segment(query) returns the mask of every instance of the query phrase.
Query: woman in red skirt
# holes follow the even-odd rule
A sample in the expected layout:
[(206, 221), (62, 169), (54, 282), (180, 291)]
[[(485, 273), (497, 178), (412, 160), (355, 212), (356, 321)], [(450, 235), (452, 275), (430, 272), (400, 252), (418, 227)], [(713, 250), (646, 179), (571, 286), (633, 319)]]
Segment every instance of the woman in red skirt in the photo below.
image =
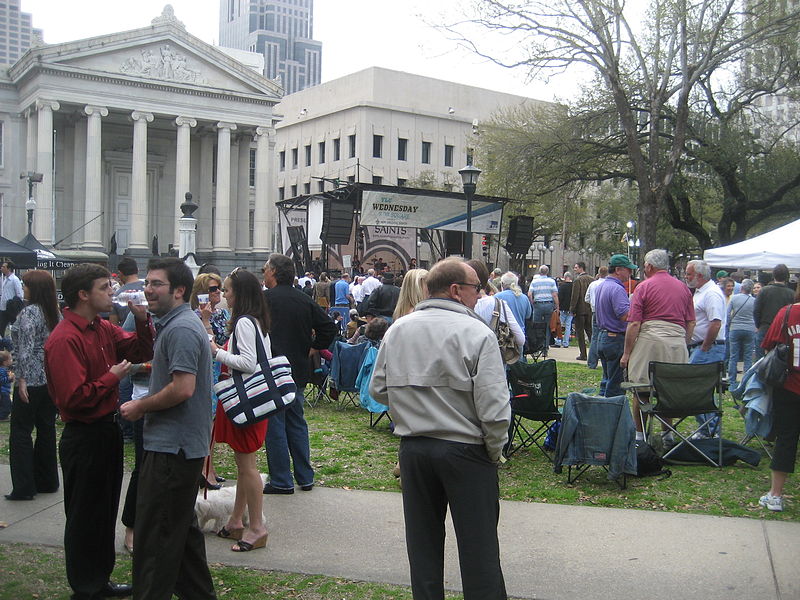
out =
[[(256, 463), (256, 454), (264, 444), (267, 428), (267, 420), (252, 425), (241, 427), (235, 424), (227, 417), (222, 406), (218, 405), (214, 429), (214, 441), (227, 443), (234, 450), (238, 473), (234, 510), (225, 526), (218, 532), (218, 536), (237, 540), (230, 550), (237, 552), (245, 552), (266, 546), (267, 532), (263, 517), (262, 481)], [(210, 341), (212, 355), (216, 361), (222, 363), (223, 373), (233, 369), (242, 373), (246, 377), (255, 372), (258, 367), (256, 347), (256, 335), (261, 339), (268, 358), (272, 357), (269, 336), (269, 318), (268, 311), (259, 281), (251, 272), (236, 268), (224, 281), (224, 296), (232, 314), (228, 327), (232, 335), (224, 349)], [(249, 523), (246, 529), (243, 523), (244, 509), (248, 511)], [(232, 350), (234, 338), (236, 343), (235, 354)]]

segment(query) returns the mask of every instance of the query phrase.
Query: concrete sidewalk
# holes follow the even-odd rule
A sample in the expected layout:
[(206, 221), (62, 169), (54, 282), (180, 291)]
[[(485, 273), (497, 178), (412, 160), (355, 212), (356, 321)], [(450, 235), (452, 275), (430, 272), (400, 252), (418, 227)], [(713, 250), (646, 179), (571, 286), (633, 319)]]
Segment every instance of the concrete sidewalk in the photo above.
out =
[[(752, 598), (762, 600), (800, 598), (800, 581), (796, 574), (796, 558), (800, 549), (800, 524), (766, 520), (502, 501), (499, 529), (503, 568), (510, 596), (554, 600), (592, 599), (641, 600), (647, 598), (721, 600)], [(241, 554), (230, 552), (230, 542), (210, 535), (206, 540), (209, 562), (291, 572), (321, 574), (357, 580), (409, 585), (408, 566), (405, 550), (401, 496), (397, 493), (360, 491), (317, 487), (309, 493), (298, 491), (292, 496), (265, 496), (265, 512), (270, 533), (267, 550)], [(41, 495), (31, 502), (10, 502), (0, 499), (0, 520), (10, 524), (0, 532), (0, 544), (14, 542), (38, 545), (62, 546), (64, 518), (61, 493)], [(445, 580), (448, 588), (461, 589), (453, 531), (449, 525)], [(0, 488), (5, 494), (11, 489), (9, 465), (0, 465)], [(120, 524), (117, 538), (120, 551), (124, 532)]]

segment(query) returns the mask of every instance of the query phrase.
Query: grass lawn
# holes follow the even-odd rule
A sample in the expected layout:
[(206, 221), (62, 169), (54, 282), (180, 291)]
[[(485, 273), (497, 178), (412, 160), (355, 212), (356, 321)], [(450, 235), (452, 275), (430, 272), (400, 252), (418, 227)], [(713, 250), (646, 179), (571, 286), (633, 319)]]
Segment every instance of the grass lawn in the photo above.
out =
[[(741, 463), (720, 469), (703, 466), (671, 466), (672, 477), (663, 481), (657, 478), (629, 479), (627, 490), (619, 490), (600, 468), (591, 469), (575, 484), (567, 485), (565, 473), (554, 475), (550, 462), (536, 449), (520, 450), (500, 468), (500, 494), (506, 500), (694, 513), (800, 522), (796, 478), (790, 478), (786, 490), (787, 506), (783, 513), (771, 513), (758, 506), (757, 499), (769, 488), (769, 460), (765, 455), (758, 469)], [(390, 432), (385, 419), (370, 429), (368, 413), (353, 406), (342, 408), (323, 401), (306, 409), (317, 485), (367, 490), (400, 491), (391, 469), (396, 464), (399, 439)], [(265, 597), (316, 599), (411, 598), (410, 590), (402, 587), (352, 582), (333, 578), (258, 571), (212, 565), (212, 571), (220, 598), (245, 599)], [(3, 544), (0, 548), (0, 570), (3, 574), (0, 599), (35, 598), (68, 598), (64, 576), (62, 550)], [(580, 364), (558, 363), (560, 395), (598, 386), (600, 373)], [(743, 434), (743, 420), (733, 406), (732, 398), (725, 396), (724, 438), (738, 441)], [(217, 445), (215, 452), (215, 463), (218, 473), (229, 478), (237, 477), (233, 454), (226, 445)], [(0, 462), (8, 462), (8, 423), (0, 423)], [(117, 567), (120, 581), (129, 581), (130, 560), (120, 555)], [(133, 447), (129, 443), (126, 447), (126, 468), (133, 468)], [(267, 472), (266, 457), (262, 452), (258, 458), (260, 471)]]

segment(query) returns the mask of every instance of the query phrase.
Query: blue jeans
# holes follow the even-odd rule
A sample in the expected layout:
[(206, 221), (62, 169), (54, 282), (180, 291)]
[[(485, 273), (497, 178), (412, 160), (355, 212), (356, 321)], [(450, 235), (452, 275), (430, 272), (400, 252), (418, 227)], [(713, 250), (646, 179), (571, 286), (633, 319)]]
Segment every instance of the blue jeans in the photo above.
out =
[(755, 332), (752, 330), (731, 330), (728, 340), (730, 349), (730, 356), (728, 366), (728, 379), (730, 388), (733, 389), (737, 380), (737, 364), (741, 355), (744, 366), (744, 373), (752, 366), (755, 337)]
[(271, 485), (276, 488), (285, 489), (294, 489), (290, 456), (294, 469), (294, 478), (298, 485), (303, 486), (314, 484), (314, 472), (310, 462), (310, 451), (308, 427), (304, 417), (303, 405), (305, 400), (304, 395), (304, 390), (299, 387), (295, 401), (291, 403), (287, 409), (270, 417), (267, 431), (266, 442), (267, 459)]
[[(549, 324), (551, 316), (555, 308), (555, 304), (552, 302), (533, 302), (533, 321), (537, 323), (544, 323)], [(549, 325), (546, 332), (543, 356), (547, 356), (548, 353), (550, 336)]]
[(765, 327), (765, 328), (757, 330), (755, 336), (754, 359), (757, 360), (761, 358), (765, 355), (765, 350), (761, 346), (764, 338), (769, 328), (770, 327)]
[(600, 385), (600, 395), (608, 398), (617, 396), (624, 395), (621, 385), (623, 378), (623, 370), (620, 365), (620, 360), (623, 354), (625, 335), (624, 333), (616, 333), (605, 330), (601, 330), (598, 335), (598, 355), (601, 362), (603, 375)]
[(592, 317), (592, 334), (590, 342), (590, 346), (588, 351), (587, 364), (588, 368), (596, 370), (598, 362), (599, 328), (596, 320), (596, 316), (593, 312)]
[[(563, 329), (563, 334), (560, 340), (561, 347), (568, 348), (570, 339), (573, 319), (573, 314), (567, 310), (560, 310), (560, 323)], [(556, 340), (556, 345), (558, 345), (559, 340)]]
[[(725, 353), (725, 344), (713, 344), (708, 352), (704, 352), (700, 345), (692, 350), (689, 359), (689, 364), (705, 364), (724, 361)], [(707, 419), (712, 418), (708, 425), (700, 430), (700, 433), (710, 437), (718, 434), (720, 425), (718, 416), (709, 414), (696, 415), (697, 424), (703, 424)]]

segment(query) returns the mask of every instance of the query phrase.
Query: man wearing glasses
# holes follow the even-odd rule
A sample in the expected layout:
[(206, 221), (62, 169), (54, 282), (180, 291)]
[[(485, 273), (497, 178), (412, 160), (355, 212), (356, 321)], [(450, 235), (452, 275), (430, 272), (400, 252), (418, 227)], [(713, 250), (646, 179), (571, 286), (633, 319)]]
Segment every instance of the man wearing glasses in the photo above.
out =
[(507, 437), (510, 413), (505, 370), (494, 332), (473, 312), (481, 288), (476, 271), (459, 258), (449, 258), (434, 265), (426, 280), (430, 298), (418, 304), (413, 312), (391, 325), (379, 350), (369, 391), (376, 400), (389, 406), (395, 425), (394, 433), (400, 436), (400, 465), (407, 548), (414, 599), (443, 599), (445, 516), (449, 507), (457, 534), (464, 597), (494, 600), (507, 598), (500, 562), (497, 526), (499, 517), (498, 466)]

